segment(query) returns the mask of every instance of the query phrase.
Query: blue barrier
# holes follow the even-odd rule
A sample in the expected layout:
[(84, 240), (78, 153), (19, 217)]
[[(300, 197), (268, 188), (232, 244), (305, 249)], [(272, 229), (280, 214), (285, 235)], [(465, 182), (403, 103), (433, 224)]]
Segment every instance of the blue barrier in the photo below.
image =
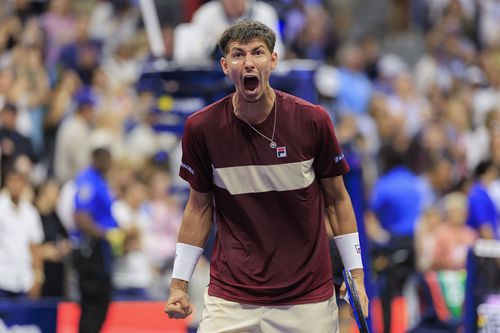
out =
[(13, 299), (5, 299), (0, 301), (0, 332), (5, 333), (13, 332), (18, 333), (52, 333), (56, 332), (58, 299), (46, 299), (35, 301), (27, 299), (11, 300)]

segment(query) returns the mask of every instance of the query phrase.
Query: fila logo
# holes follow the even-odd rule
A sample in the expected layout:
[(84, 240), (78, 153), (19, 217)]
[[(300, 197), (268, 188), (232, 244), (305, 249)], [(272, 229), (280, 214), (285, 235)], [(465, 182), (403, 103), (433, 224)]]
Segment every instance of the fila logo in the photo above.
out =
[(282, 147), (277, 147), (276, 150), (277, 156), (278, 158), (282, 158), (287, 157), (286, 147), (284, 146)]

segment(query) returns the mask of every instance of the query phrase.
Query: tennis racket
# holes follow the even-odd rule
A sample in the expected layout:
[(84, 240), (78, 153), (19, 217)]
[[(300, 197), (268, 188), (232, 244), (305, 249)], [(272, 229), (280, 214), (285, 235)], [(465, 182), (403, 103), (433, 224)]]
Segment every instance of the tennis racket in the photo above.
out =
[(364, 316), (362, 307), (356, 287), (354, 280), (349, 270), (344, 268), (342, 272), (343, 274), (347, 291), (348, 300), (347, 300), (351, 307), (353, 311), (356, 322), (360, 333), (370, 333), (368, 326), (365, 316)]

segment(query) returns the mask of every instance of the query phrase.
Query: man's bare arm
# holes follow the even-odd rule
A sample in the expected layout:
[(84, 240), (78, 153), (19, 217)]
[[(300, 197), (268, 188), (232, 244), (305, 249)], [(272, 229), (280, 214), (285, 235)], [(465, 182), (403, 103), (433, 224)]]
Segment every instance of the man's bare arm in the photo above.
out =
[[(165, 306), (165, 311), (170, 318), (185, 318), (192, 313), (192, 306), (187, 293), (188, 286), (190, 277), (194, 269), (193, 262), (197, 261), (208, 238), (213, 221), (214, 206), (213, 201), (213, 196), (211, 192), (207, 193), (198, 192), (191, 188), (188, 202), (184, 211), (183, 220), (180, 228), (176, 253), (176, 259), (174, 266), (173, 275), (176, 274), (176, 267), (180, 276), (185, 276), (185, 279), (173, 278), (170, 285), (170, 294)], [(181, 250), (188, 251), (182, 254)]]
[(106, 234), (104, 229), (97, 225), (92, 218), (89, 213), (81, 211), (82, 212), (76, 212), (74, 216), (75, 218), (75, 223), (78, 227), (80, 229), (86, 233), (97, 238), (104, 239)]
[(324, 199), (327, 217), (331, 227), (335, 236), (356, 232), (357, 232), (357, 225), (350, 197), (345, 187), (342, 177), (340, 176), (321, 179), (321, 183)]
[[(346, 235), (346, 237), (355, 236), (356, 241), (359, 243), (357, 232), (357, 226), (356, 219), (350, 197), (345, 187), (342, 176), (321, 179), (321, 183), (325, 205), (326, 213), (329, 222), (335, 237)], [(366, 293), (364, 285), (364, 274), (361, 262), (360, 254), (354, 254), (354, 261), (348, 246), (347, 255), (342, 255), (343, 252), (337, 241), (336, 242), (342, 257), (345, 266), (349, 267), (349, 263), (358, 262), (353, 267), (360, 267), (350, 269), (351, 272), (357, 286), (360, 299), (364, 313), (368, 316), (368, 306), (369, 302)], [(345, 294), (345, 286), (343, 285), (341, 289), (341, 295)]]

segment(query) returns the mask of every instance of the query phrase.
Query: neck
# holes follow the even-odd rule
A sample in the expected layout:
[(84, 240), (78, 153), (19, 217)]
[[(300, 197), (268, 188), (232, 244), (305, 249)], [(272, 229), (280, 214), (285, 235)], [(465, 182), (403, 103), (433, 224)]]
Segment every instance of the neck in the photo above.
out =
[(40, 213), (44, 215), (48, 215), (52, 210), (53, 212), (53, 205), (46, 203), (39, 203), (37, 206), (38, 209)]
[(487, 173), (480, 177), (480, 181), (483, 185), (487, 186), (491, 185), (489, 184), (497, 177), (493, 177)]
[(20, 197), (18, 196), (12, 196), (11, 194), (11, 201), (16, 207), (19, 206), (20, 201)]
[(248, 102), (243, 98), (236, 92), (232, 98), (232, 102), (235, 115), (240, 118), (242, 117), (252, 124), (259, 124), (265, 121), (271, 112), (274, 105), (277, 97), (273, 89), (268, 88), (261, 98), (255, 102)]

